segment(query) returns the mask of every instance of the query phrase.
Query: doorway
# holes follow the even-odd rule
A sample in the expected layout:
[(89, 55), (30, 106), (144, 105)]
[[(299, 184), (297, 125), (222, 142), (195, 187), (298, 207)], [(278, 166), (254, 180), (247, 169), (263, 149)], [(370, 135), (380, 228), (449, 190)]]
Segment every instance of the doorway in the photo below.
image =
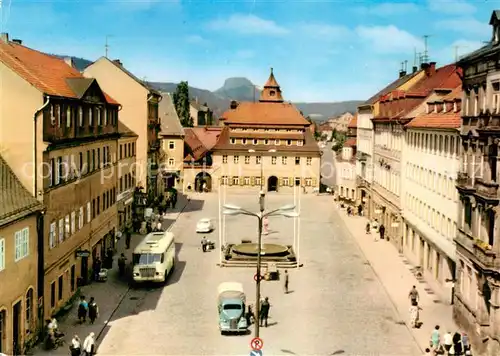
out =
[(22, 348), (21, 329), (20, 331), (21, 325), (21, 320), (22, 304), (19, 300), (13, 307), (13, 319), (12, 317), (13, 327), (12, 331), (13, 339), (13, 351), (14, 355), (23, 355)]
[(80, 276), (81, 284), (77, 285), (79, 286), (83, 285), (87, 285), (89, 281), (88, 274), (88, 257), (86, 256), (82, 257), (81, 258), (81, 267)]
[(275, 191), (279, 190), (278, 189), (278, 178), (275, 176), (270, 176), (268, 179), (268, 192)]

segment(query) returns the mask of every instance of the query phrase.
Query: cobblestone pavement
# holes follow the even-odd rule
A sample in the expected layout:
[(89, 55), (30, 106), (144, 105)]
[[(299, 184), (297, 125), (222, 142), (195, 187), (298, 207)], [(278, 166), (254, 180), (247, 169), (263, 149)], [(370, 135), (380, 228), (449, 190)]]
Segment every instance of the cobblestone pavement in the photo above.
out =
[[(411, 267), (392, 244), (384, 240), (374, 241), (373, 235), (365, 235), (366, 218), (357, 216), (347, 216), (345, 209), (338, 209), (334, 214), (338, 223), (334, 228), (342, 230), (347, 229), (358, 243), (365, 257), (369, 262), (385, 288), (400, 316), (402, 322), (407, 324), (421, 349), (428, 347), (431, 333), (436, 325), (440, 325), (443, 334), (447, 331), (454, 333), (458, 328), (452, 319), (452, 306), (442, 303), (435, 293), (425, 291), (429, 289), (424, 282), (419, 282), (411, 271)], [(412, 329), (409, 325), (409, 301), (408, 294), (410, 289), (413, 285), (417, 286), (420, 298), (419, 305), (421, 306), (420, 317), (422, 325), (419, 329)]]
[[(35, 355), (68, 355), (68, 350), (72, 337), (76, 334), (83, 340), (90, 332), (94, 332), (99, 342), (103, 337), (108, 325), (108, 321), (112, 319), (119, 305), (128, 294), (129, 288), (128, 280), (119, 277), (118, 272), (117, 260), (122, 251), (130, 262), (131, 262), (133, 249), (141, 240), (144, 236), (137, 234), (132, 235), (130, 250), (125, 248), (125, 236), (117, 242), (117, 253), (115, 256), (113, 268), (109, 273), (107, 282), (94, 282), (87, 286), (81, 287), (81, 294), (86, 296), (88, 301), (89, 297), (94, 297), (99, 306), (100, 316), (93, 325), (88, 322), (84, 324), (79, 323), (77, 317), (77, 309), (78, 301), (75, 302), (71, 310), (65, 315), (58, 320), (59, 328), (65, 335), (66, 347), (61, 347), (56, 350), (46, 351), (41, 344), (31, 352)], [(180, 213), (188, 203), (186, 196), (180, 196), (178, 203), (175, 209), (170, 209), (167, 218), (164, 222), (164, 228), (169, 228), (176, 220)]]
[[(304, 268), (290, 271), (290, 294), (284, 295), (281, 282), (262, 282), (262, 295), (271, 298), (270, 327), (261, 329), (265, 355), (385, 355), (410, 356), (422, 354), (407, 328), (399, 323), (400, 319), (382, 286), (351, 236), (338, 225), (339, 221), (334, 209), (331, 196), (318, 196), (310, 194), (302, 198), (301, 241), (301, 260), (304, 264)], [(255, 302), (254, 270), (245, 268), (221, 268), (216, 265), (219, 260), (219, 236), (217, 228), (208, 238), (217, 242), (217, 249), (207, 253), (201, 252), (200, 235), (195, 234), (195, 224), (202, 217), (218, 219), (217, 194), (207, 194), (200, 197), (192, 196), (190, 203), (203, 210), (187, 208), (171, 230), (176, 234), (178, 255), (176, 270), (165, 287), (135, 289), (130, 291), (106, 328), (98, 351), (98, 355), (248, 355), (251, 336), (221, 336), (218, 329), (217, 300), (217, 287), (222, 281), (240, 281), (247, 292), (247, 300), (251, 303)], [(249, 217), (227, 217), (226, 228), (227, 241), (237, 242), (243, 238), (256, 239), (256, 219)], [(265, 239), (269, 242), (293, 243), (293, 222), (283, 217), (270, 218), (270, 233)], [(245, 195), (227, 196), (227, 202), (254, 210), (258, 209), (257, 196)], [(267, 199), (269, 209), (291, 203), (293, 196), (269, 195)]]

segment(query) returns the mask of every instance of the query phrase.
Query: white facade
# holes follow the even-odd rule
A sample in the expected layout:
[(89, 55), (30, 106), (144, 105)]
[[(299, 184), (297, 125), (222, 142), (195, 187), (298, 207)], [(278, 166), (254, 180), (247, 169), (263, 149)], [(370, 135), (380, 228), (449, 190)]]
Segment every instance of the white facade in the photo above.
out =
[(360, 108), (358, 112), (357, 125), (357, 150), (359, 158), (356, 162), (356, 173), (360, 178), (364, 180), (369, 184), (371, 184), (373, 180), (373, 160), (374, 138), (373, 124), (371, 120), (373, 116), (371, 109), (367, 110), (363, 110)]
[(403, 152), (403, 182), (402, 207), (404, 222), (403, 238), (405, 255), (421, 268), (428, 281), (437, 282), (437, 290), (442, 292), (444, 297), (450, 300), (451, 293), (451, 286), (449, 282), (454, 274), (455, 248), (454, 239), (457, 227), (458, 195), (455, 184), (459, 167), (459, 156), (460, 138), (458, 129), (426, 129), (408, 128), (405, 136)]
[(352, 147), (344, 147), (341, 152), (341, 156), (336, 162), (336, 171), (337, 177), (338, 193), (339, 197), (345, 199), (350, 200), (354, 202), (356, 199), (356, 164), (353, 160), (353, 155), (354, 151)]

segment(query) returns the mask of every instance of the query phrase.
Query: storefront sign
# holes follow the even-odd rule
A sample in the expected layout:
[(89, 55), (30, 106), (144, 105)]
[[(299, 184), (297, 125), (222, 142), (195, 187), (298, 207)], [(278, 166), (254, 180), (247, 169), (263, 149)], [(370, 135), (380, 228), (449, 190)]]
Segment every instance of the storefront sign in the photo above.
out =
[(86, 250), (79, 250), (75, 251), (75, 256), (77, 257), (88, 258), (90, 255), (90, 251)]

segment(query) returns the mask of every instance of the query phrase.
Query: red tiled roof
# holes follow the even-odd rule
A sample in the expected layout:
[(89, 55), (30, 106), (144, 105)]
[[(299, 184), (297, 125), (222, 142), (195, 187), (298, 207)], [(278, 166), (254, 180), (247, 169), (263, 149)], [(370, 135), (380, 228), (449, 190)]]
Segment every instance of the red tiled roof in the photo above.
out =
[(435, 113), (418, 116), (404, 126), (410, 128), (419, 128), (452, 129), (457, 129), (461, 127), (462, 122), (460, 113), (451, 112), (447, 113)]
[[(55, 56), (46, 54), (13, 42), (0, 41), (0, 61), (33, 86), (43, 93), (48, 95), (72, 98), (79, 98), (77, 94), (72, 90), (67, 81), (70, 78), (84, 78), (82, 74), (76, 69), (67, 64), (64, 60)], [(119, 104), (105, 93), (106, 100), (112, 104)]]
[(217, 142), (222, 130), (222, 127), (194, 127), (189, 129), (194, 132), (198, 139), (208, 151), (214, 147)]
[(350, 138), (346, 140), (344, 144), (345, 147), (352, 147), (356, 146), (356, 138)]
[(303, 139), (303, 133), (282, 133), (278, 132), (272, 133), (250, 132), (247, 133), (243, 132), (231, 132), (230, 135), (231, 138), (264, 139), (279, 139), (288, 140), (286, 139), (294, 140), (298, 140)]
[(357, 128), (357, 114), (355, 114), (351, 120), (348, 125), (348, 128)]
[(463, 91), (462, 90), (462, 86), (461, 84), (458, 86), (450, 93), (443, 98), (443, 101), (450, 101), (461, 100)]
[(235, 109), (231, 109), (225, 112), (222, 116), (226, 124), (234, 123), (237, 124), (251, 124), (288, 125), (292, 125), (309, 126), (310, 124), (302, 115), (293, 104), (277, 102), (241, 102)]

